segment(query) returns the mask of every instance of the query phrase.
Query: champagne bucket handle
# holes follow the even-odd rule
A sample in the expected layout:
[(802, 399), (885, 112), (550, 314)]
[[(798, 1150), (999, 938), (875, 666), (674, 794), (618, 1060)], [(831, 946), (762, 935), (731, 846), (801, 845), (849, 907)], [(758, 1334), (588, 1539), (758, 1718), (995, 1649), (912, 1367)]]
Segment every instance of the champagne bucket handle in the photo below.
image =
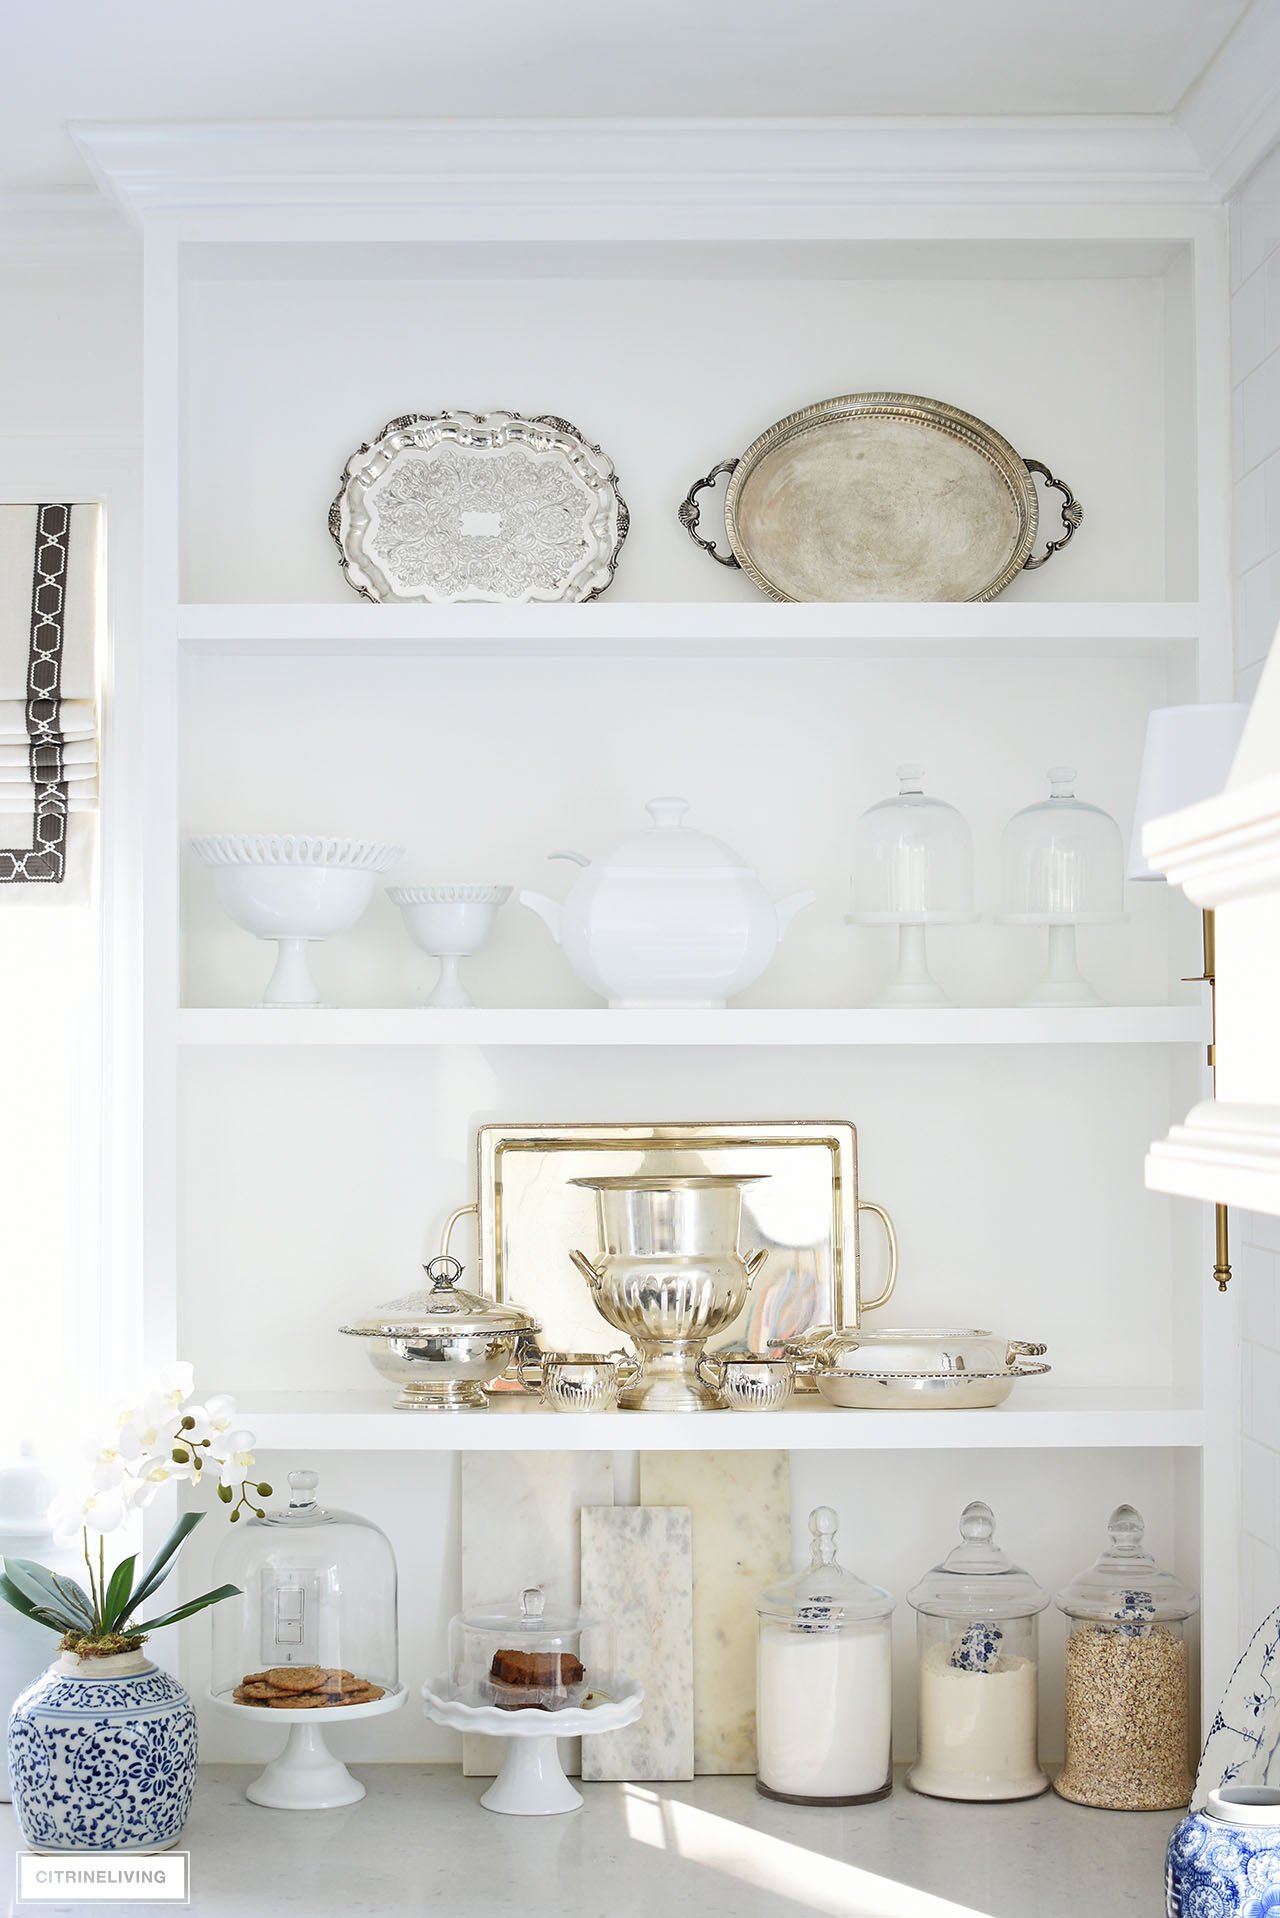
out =
[(884, 1208), (876, 1203), (859, 1199), (857, 1207), (859, 1216), (865, 1212), (873, 1213), (880, 1221), (884, 1230), (888, 1255), (888, 1273), (886, 1283), (881, 1293), (875, 1298), (861, 1300), (862, 1311), (871, 1310), (886, 1304), (895, 1290), (899, 1269), (899, 1245), (896, 1230), (889, 1214)]
[(574, 1265), (593, 1292), (598, 1290), (603, 1280), (603, 1274), (594, 1266), (580, 1250), (570, 1249), (569, 1256)]
[(768, 1248), (760, 1248), (746, 1256), (744, 1260), (747, 1276), (747, 1284), (749, 1289), (758, 1273), (768, 1258), (769, 1254)]

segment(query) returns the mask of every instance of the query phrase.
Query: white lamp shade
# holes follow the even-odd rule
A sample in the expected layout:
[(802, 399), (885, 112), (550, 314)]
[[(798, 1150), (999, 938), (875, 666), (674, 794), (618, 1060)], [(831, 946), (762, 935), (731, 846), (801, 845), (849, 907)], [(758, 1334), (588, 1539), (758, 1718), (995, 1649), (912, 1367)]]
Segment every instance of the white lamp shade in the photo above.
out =
[(1164, 875), (1151, 867), (1142, 850), (1143, 829), (1152, 821), (1216, 795), (1224, 789), (1249, 709), (1243, 702), (1170, 706), (1155, 710), (1149, 716), (1137, 794), (1127, 876), (1131, 880), (1162, 880)]

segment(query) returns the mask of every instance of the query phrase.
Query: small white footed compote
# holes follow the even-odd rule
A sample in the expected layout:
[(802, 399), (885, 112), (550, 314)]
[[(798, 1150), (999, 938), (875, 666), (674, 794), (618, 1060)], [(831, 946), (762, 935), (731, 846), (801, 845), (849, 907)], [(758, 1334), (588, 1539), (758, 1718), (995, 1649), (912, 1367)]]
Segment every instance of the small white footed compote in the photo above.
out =
[(387, 888), (388, 899), (401, 910), (406, 929), (415, 944), (440, 962), (440, 976), (425, 1002), (428, 1007), (467, 1008), (474, 1003), (461, 980), (460, 961), (478, 952), (492, 934), (497, 911), (510, 895), (510, 887), (496, 884), (444, 884), (428, 886)]
[(509, 1709), (493, 1704), (471, 1704), (458, 1697), (449, 1679), (442, 1678), (422, 1688), (425, 1714), (432, 1721), (463, 1732), (482, 1733), (506, 1740), (502, 1769), (478, 1802), (490, 1811), (520, 1816), (544, 1816), (576, 1811), (585, 1800), (562, 1771), (557, 1739), (582, 1737), (621, 1729), (637, 1721), (643, 1709), (644, 1687), (632, 1679), (618, 1676), (592, 1688), (583, 1704), (553, 1711), (536, 1708)]
[(369, 841), (288, 834), (210, 835), (191, 839), (191, 848), (212, 871), (218, 900), (238, 926), (259, 938), (278, 942), (277, 963), (261, 999), (263, 1007), (315, 1007), (322, 1004), (310, 970), (306, 945), (349, 931), (363, 915), (372, 899), (377, 879), (402, 856), (403, 848)]

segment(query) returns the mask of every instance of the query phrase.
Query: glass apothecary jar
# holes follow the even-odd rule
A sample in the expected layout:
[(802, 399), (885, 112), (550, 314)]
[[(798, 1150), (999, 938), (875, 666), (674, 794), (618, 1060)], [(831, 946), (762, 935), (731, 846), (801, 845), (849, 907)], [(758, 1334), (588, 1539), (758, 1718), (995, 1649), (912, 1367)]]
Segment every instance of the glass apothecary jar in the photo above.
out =
[(468, 1705), (553, 1711), (582, 1706), (592, 1691), (607, 1693), (613, 1671), (614, 1631), (610, 1620), (588, 1617), (575, 1608), (549, 1606), (541, 1587), (529, 1587), (516, 1600), (483, 1604), (454, 1616), (449, 1627), (451, 1681), (455, 1700)]
[(1037, 1760), (1038, 1704), (1038, 1614), (1049, 1605), (1049, 1595), (996, 1545), (994, 1515), (987, 1504), (977, 1500), (966, 1506), (960, 1521), (961, 1542), (906, 1595), (917, 1614), (918, 1672), (918, 1757), (907, 1781), (918, 1792), (950, 1799), (996, 1801), (1036, 1797), (1049, 1786)]
[(289, 1506), (230, 1530), (215, 1556), (215, 1582), (238, 1585), (241, 1594), (213, 1608), (212, 1692), (221, 1702), (278, 1709), (370, 1705), (398, 1690), (397, 1575), (392, 1547), (383, 1532), (366, 1518), (319, 1504), (317, 1472), (303, 1469), (289, 1473)]
[(1066, 1652), (1066, 1758), (1054, 1787), (1062, 1796), (1084, 1805), (1123, 1810), (1171, 1810), (1187, 1804), (1192, 1784), (1189, 1762), (1189, 1661), (1184, 1622), (1197, 1610), (1197, 1596), (1172, 1574), (1161, 1569), (1143, 1546), (1144, 1521), (1134, 1507), (1124, 1504), (1111, 1513), (1108, 1544), (1097, 1560), (1058, 1595), (1055, 1602), (1070, 1620)]
[(757, 1601), (757, 1788), (763, 1795), (788, 1802), (837, 1806), (876, 1800), (891, 1790), (891, 1594), (842, 1568), (836, 1558), (837, 1515), (828, 1507), (811, 1512), (812, 1558), (807, 1569), (765, 1590)]

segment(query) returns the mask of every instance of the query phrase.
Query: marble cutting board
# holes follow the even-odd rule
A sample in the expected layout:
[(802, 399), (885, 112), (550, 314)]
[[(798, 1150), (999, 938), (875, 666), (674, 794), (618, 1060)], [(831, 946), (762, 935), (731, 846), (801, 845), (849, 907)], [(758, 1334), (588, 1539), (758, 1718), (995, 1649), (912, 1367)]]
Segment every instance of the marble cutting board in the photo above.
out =
[[(543, 1585), (551, 1598), (568, 1605), (578, 1605), (581, 1560), (579, 1514), (584, 1506), (609, 1506), (613, 1497), (613, 1470), (611, 1454), (575, 1453), (464, 1452), (461, 1457), (462, 1608), (489, 1600), (516, 1597), (527, 1585)], [(463, 1737), (463, 1771), (466, 1776), (495, 1776), (501, 1761), (501, 1741), (475, 1734)], [(565, 1769), (574, 1773), (578, 1768), (578, 1742), (573, 1740), (571, 1751), (561, 1748)]]
[(582, 1778), (589, 1780), (655, 1781), (689, 1779), (694, 1775), (693, 1702), (693, 1563), (690, 1513), (680, 1508), (649, 1509), (644, 1506), (582, 1509), (582, 1605), (585, 1613), (615, 1618), (618, 1672), (640, 1679), (646, 1691), (641, 1718), (631, 1728), (582, 1739)]
[(644, 1453), (640, 1462), (640, 1499), (644, 1506), (687, 1506), (692, 1512), (694, 1595), (693, 1614), (694, 1768), (697, 1775), (755, 1772), (756, 1599), (761, 1590), (791, 1569), (789, 1454), (782, 1452)]

